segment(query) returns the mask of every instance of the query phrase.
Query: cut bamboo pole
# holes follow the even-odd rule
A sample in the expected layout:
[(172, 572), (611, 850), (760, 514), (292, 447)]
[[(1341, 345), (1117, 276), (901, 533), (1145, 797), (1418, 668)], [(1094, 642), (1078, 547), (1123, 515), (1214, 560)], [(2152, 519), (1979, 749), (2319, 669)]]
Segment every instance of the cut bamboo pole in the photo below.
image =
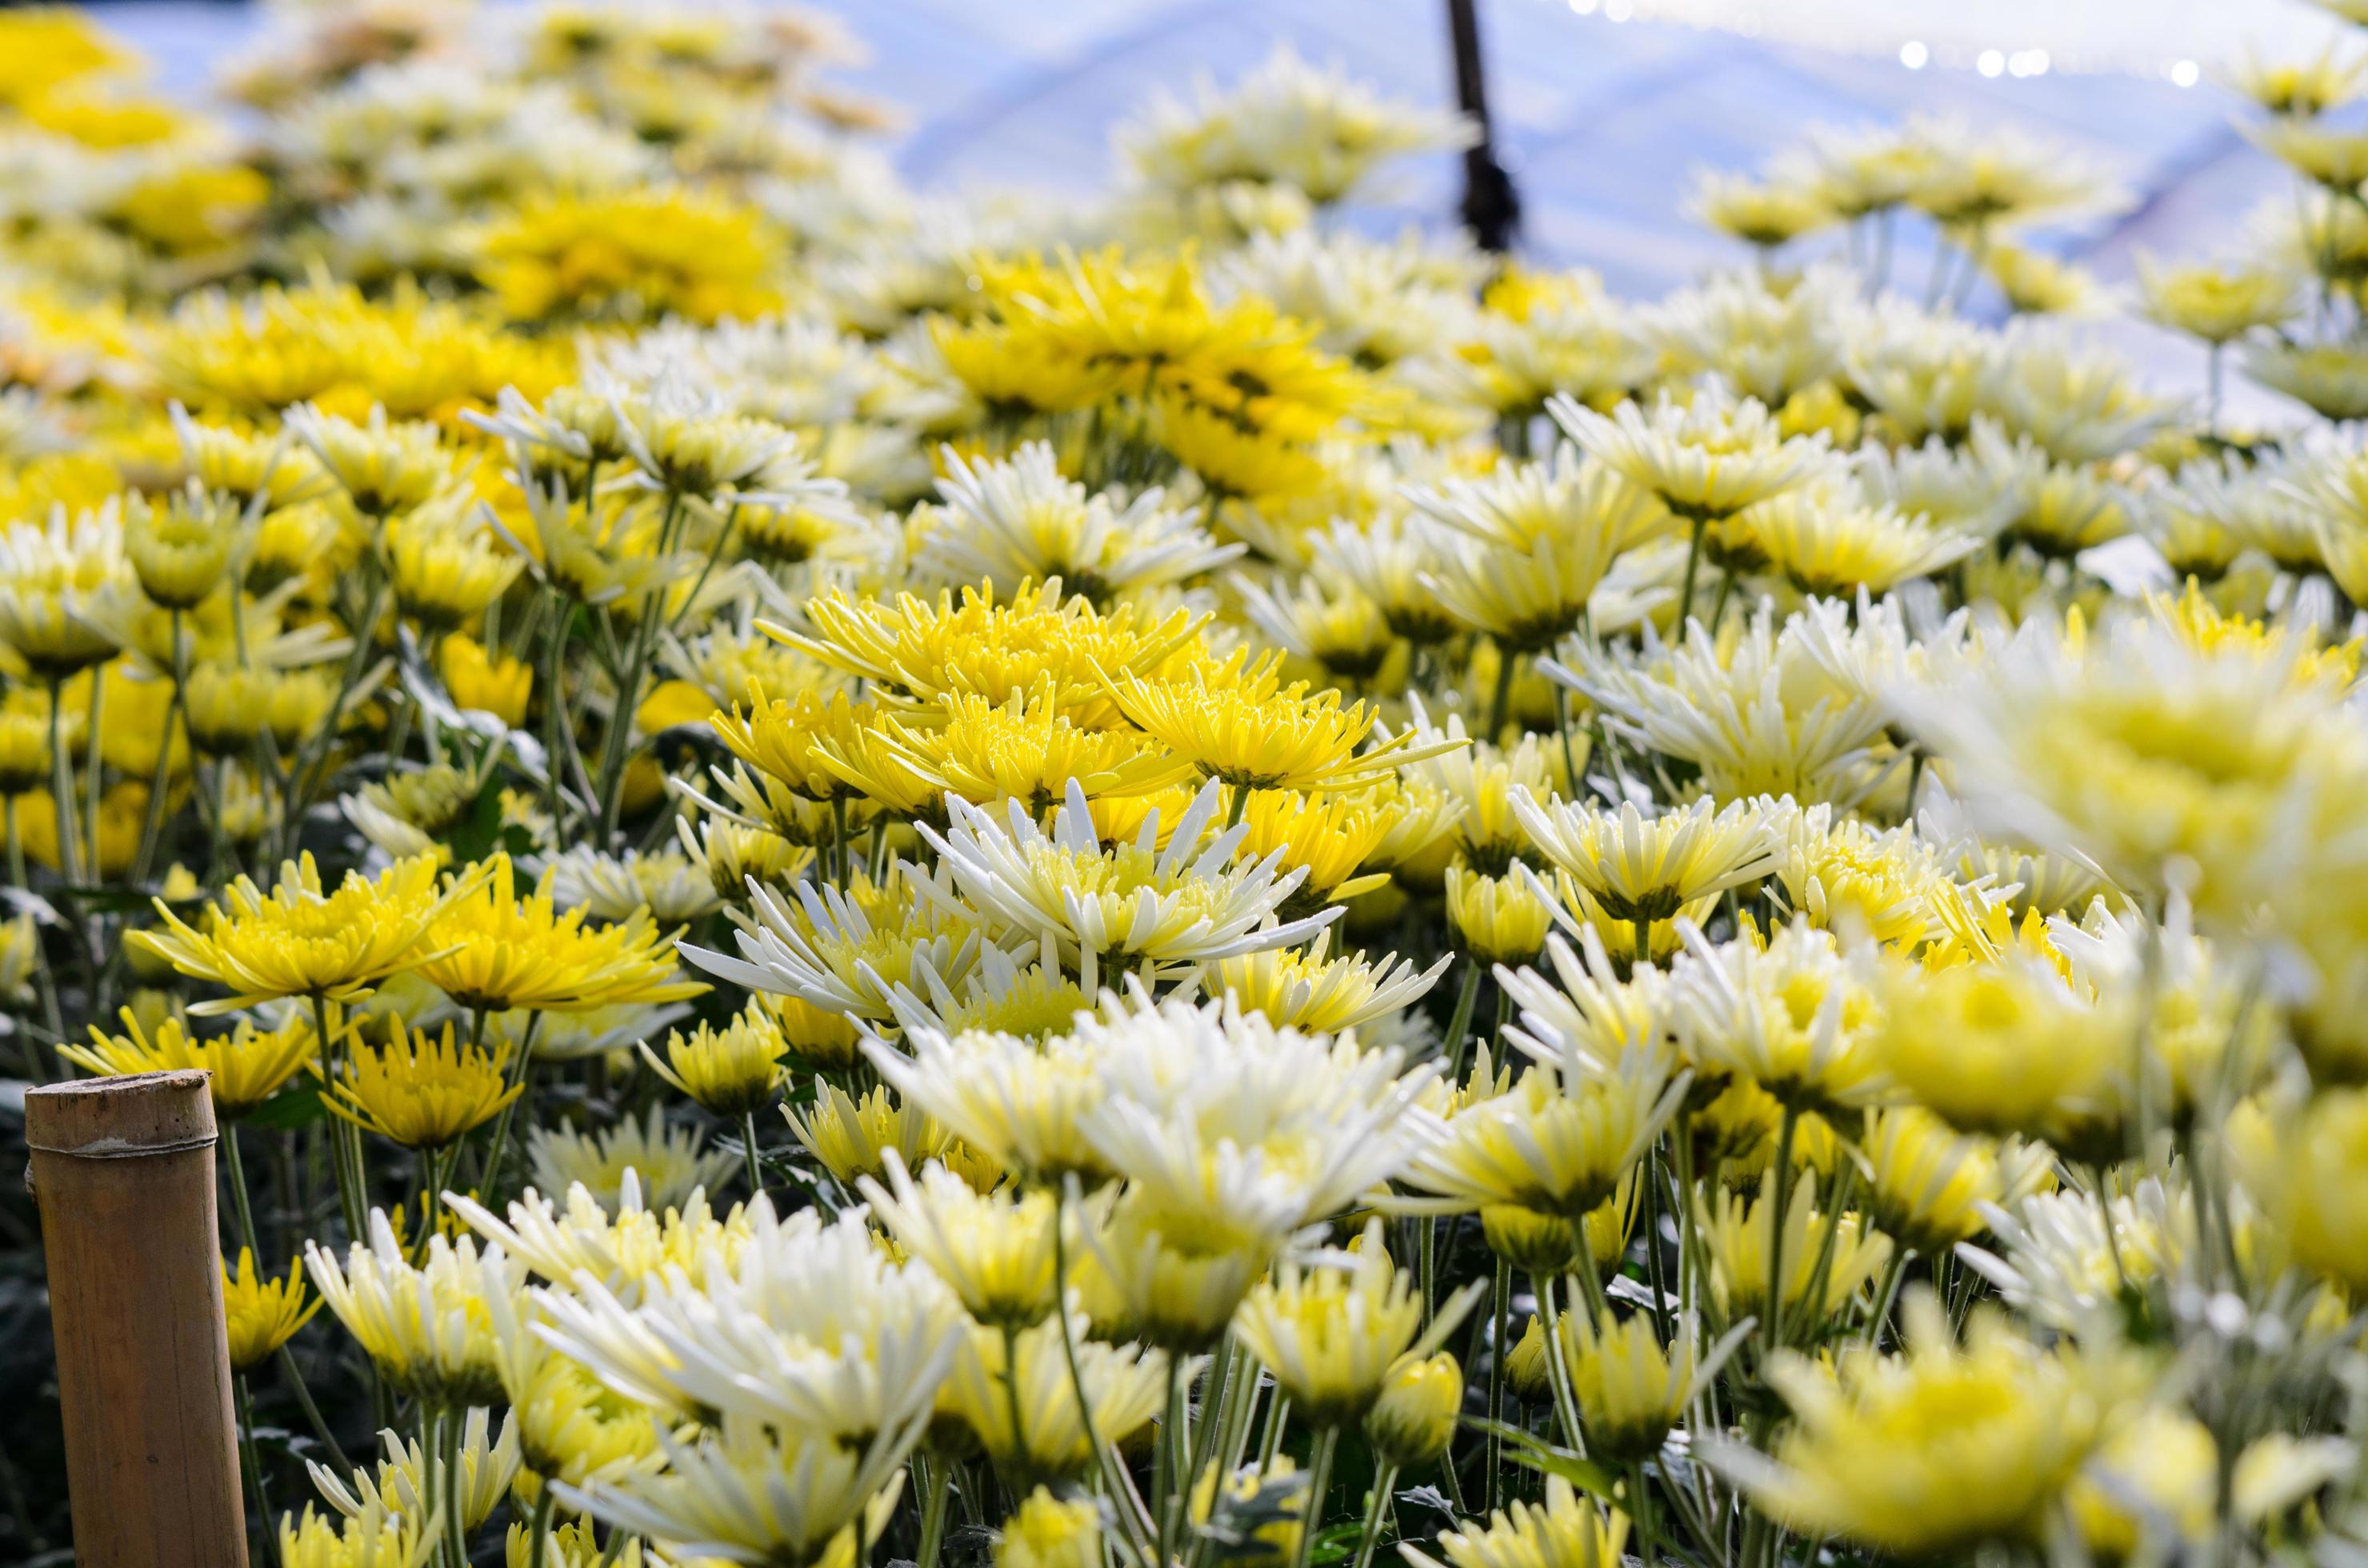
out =
[(75, 1562), (84, 1568), (245, 1568), (247, 1555), (222, 1297), (214, 1169), (216, 1130), (204, 1072), (176, 1071), (42, 1085), (26, 1095), (26, 1132), (44, 1242), (63, 1425)]

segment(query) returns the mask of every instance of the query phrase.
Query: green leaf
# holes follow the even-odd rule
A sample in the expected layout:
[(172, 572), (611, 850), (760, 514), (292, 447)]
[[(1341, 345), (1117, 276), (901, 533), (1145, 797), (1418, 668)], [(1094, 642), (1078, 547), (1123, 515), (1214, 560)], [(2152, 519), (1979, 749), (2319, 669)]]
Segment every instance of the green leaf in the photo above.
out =
[(281, 1090), (243, 1118), (244, 1124), (279, 1131), (293, 1131), (324, 1119), (330, 1114), (323, 1101), (318, 1082), (308, 1078)]
[(456, 861), (464, 863), (481, 860), (497, 849), (509, 847), (501, 812), (503, 781), (497, 770), (489, 770), (475, 798), (450, 829), (449, 836)]
[(1580, 1489), (1609, 1501), (1616, 1501), (1620, 1480), (1614, 1473), (1581, 1455), (1551, 1443), (1518, 1426), (1476, 1416), (1464, 1416), (1464, 1425), (1481, 1432), (1495, 1434), (1506, 1443), (1510, 1458), (1528, 1468), (1560, 1478)]

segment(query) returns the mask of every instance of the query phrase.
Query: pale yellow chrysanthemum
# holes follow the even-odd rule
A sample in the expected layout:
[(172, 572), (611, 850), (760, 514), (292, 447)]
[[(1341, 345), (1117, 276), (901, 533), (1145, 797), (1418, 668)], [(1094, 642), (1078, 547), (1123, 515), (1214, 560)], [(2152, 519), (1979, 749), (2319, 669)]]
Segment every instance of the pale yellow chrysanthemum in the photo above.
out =
[[(1534, 1568), (1543, 1563), (1560, 1568), (1620, 1568), (1629, 1528), (1628, 1517), (1589, 1497), (1582, 1498), (1564, 1477), (1550, 1474), (1545, 1482), (1543, 1506), (1519, 1499), (1481, 1525), (1469, 1525), (1441, 1533), (1436, 1544), (1447, 1568)], [(1400, 1549), (1408, 1561), (1424, 1568), (1440, 1568), (1439, 1561), (1406, 1545)]]
[[(313, 1243), (306, 1244), (306, 1270), (321, 1297), (370, 1358), (379, 1373), (397, 1391), (421, 1399), (461, 1405), (488, 1403), (500, 1394), (496, 1350), (484, 1302), (487, 1286), (473, 1241), (465, 1237), (454, 1244), (439, 1233), (428, 1236), (424, 1262), (415, 1265), (405, 1257), (383, 1210), (371, 1211), (367, 1244), (356, 1241), (343, 1263)], [(515, 1263), (494, 1272), (514, 1290), (520, 1272)], [(502, 1260), (498, 1246), (484, 1255), (489, 1264)]]
[(1236, 1313), (1234, 1331), (1264, 1365), (1308, 1421), (1320, 1430), (1335, 1429), (1361, 1418), (1382, 1392), (1384, 1381), (1403, 1354), (1428, 1355), (1459, 1323), (1481, 1292), (1476, 1280), (1442, 1303), (1427, 1328), (1412, 1278), (1396, 1271), (1383, 1246), (1382, 1221), (1370, 1220), (1352, 1256), (1340, 1266), (1281, 1264), (1272, 1278), (1252, 1289)]
[(966, 1331), (939, 1400), (941, 1412), (964, 1423), (979, 1440), (1000, 1474), (1015, 1483), (1075, 1481), (1096, 1462), (1084, 1426), (1089, 1412), (1094, 1435), (1104, 1444), (1121, 1443), (1147, 1424), (1160, 1408), (1168, 1361), (1165, 1353), (1087, 1340), (1083, 1322), (1069, 1324), (1079, 1376), (1073, 1379), (1060, 1320), (1050, 1317), (1032, 1327), (1016, 1332), (975, 1325)]
[(1722, 1467), (1740, 1479), (1759, 1504), (1795, 1528), (1841, 1536), (1877, 1551), (1910, 1555), (1939, 1554), (2036, 1540), (2045, 1529), (2044, 1516), (2096, 1446), (2113, 1430), (2118, 1411), (2131, 1396), (2130, 1368), (2102, 1352), (2038, 1349), (1994, 1311), (1978, 1311), (1961, 1346), (1933, 1297), (1921, 1291), (1907, 1301), (1908, 1349), (1897, 1357), (1853, 1346), (1831, 1369), (1786, 1356), (1770, 1367), (1770, 1379), (1793, 1410), (1797, 1424), (1776, 1446), (1772, 1461), (1725, 1447)]
[(881, 1222), (906, 1255), (928, 1264), (954, 1291), (973, 1317), (990, 1326), (1027, 1327), (1045, 1319), (1055, 1305), (1055, 1196), (1050, 1191), (981, 1193), (935, 1161), (925, 1166), (916, 1184), (899, 1158), (886, 1161), (887, 1187), (867, 1176), (857, 1183)]

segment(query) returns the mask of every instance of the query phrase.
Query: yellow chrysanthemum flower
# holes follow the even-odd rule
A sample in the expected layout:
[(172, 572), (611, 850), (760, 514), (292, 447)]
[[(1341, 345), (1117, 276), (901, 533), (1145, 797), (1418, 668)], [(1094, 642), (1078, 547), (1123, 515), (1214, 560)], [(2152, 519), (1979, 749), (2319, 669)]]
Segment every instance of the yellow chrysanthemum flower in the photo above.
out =
[(319, 1002), (347, 1002), (360, 996), (392, 974), (413, 969), (438, 951), (429, 928), (445, 909), (480, 885), (472, 875), (438, 888), (438, 864), (432, 855), (399, 859), (372, 881), (352, 871), (334, 892), (325, 891), (309, 851), (299, 860), (284, 862), (268, 895), (243, 875), (190, 926), (160, 899), (155, 903), (164, 928), (130, 933), (126, 940), (156, 955), (185, 975), (219, 983), (235, 994), (195, 1005), (194, 1014), (220, 1014), (270, 1000), (304, 996)]
[(1063, 1500), (1041, 1485), (1030, 1493), (1005, 1521), (993, 1551), (994, 1568), (1095, 1568), (1101, 1561), (1099, 1511), (1093, 1499), (1085, 1496)]
[(179, 1069), (200, 1069), (210, 1074), (208, 1085), (218, 1117), (228, 1121), (246, 1114), (272, 1096), (315, 1055), (318, 1046), (311, 1018), (292, 1012), (277, 1028), (260, 1029), (250, 1019), (240, 1017), (230, 1033), (207, 1037), (194, 1035), (181, 1017), (168, 1015), (151, 1033), (127, 1006), (120, 1014), (127, 1033), (112, 1036), (91, 1025), (91, 1045), (61, 1044), (60, 1055), (94, 1073), (119, 1075)]
[(1147, 682), (1131, 674), (1114, 677), (1104, 688), (1126, 718), (1203, 774), (1240, 790), (1286, 789), (1317, 790), (1356, 790), (1378, 782), (1397, 767), (1455, 748), (1456, 740), (1418, 743), (1411, 733), (1400, 733), (1360, 754), (1358, 749), (1372, 730), (1378, 711), (1361, 701), (1343, 707), (1337, 690), (1310, 694), (1304, 682), (1280, 687), (1270, 674), (1249, 673), (1230, 665), (1215, 671), (1199, 670), (1184, 679)]
[(251, 1247), (241, 1246), (235, 1269), (223, 1269), (224, 1307), (232, 1369), (244, 1374), (269, 1358), (319, 1311), (323, 1301), (317, 1297), (307, 1300), (302, 1259), (293, 1261), (284, 1278), (259, 1275)]
[(399, 1017), (388, 1017), (386, 1044), (375, 1050), (357, 1041), (347, 1061), (326, 1078), (328, 1108), (338, 1116), (408, 1148), (441, 1149), (493, 1118), (519, 1096), (524, 1084), (509, 1082), (512, 1048), (506, 1040), (489, 1049), (456, 1039), (454, 1025), (446, 1021), (440, 1034), (406, 1028)]
[(787, 1043), (769, 1011), (752, 1004), (720, 1029), (701, 1021), (687, 1035), (678, 1030), (669, 1031), (662, 1062), (644, 1040), (639, 1047), (642, 1057), (663, 1080), (714, 1115), (730, 1118), (742, 1117), (770, 1103), (781, 1083)]
[(614, 925), (590, 926), (586, 909), (555, 910), (549, 872), (523, 900), (516, 895), (512, 861), (504, 852), (461, 874), (426, 935), (431, 955), (418, 965), (418, 974), (465, 1007), (490, 1013), (518, 1008), (567, 1013), (623, 1004), (673, 1002), (703, 994), (704, 983), (677, 978), (671, 937), (658, 930), (645, 910)]

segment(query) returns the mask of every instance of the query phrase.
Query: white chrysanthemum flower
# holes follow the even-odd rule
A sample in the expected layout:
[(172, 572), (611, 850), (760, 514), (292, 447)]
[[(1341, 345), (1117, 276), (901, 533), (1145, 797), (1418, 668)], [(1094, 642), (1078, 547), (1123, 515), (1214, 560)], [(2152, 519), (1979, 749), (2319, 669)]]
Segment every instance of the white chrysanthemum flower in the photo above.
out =
[(1538, 1062), (1554, 1069), (1563, 1080), (1575, 1082), (1613, 1072), (1628, 1055), (1667, 1051), (1664, 971), (1649, 964), (1634, 966), (1634, 974), (1623, 980), (1599, 932), (1590, 924), (1579, 930), (1580, 953), (1558, 932), (1547, 937), (1546, 957), (1555, 977), (1552, 981), (1534, 969), (1497, 968), (1497, 977), (1520, 1011), (1519, 1021), (1506, 1027), (1506, 1038)]
[(1844, 326), (1857, 307), (1854, 280), (1842, 269), (1822, 265), (1780, 290), (1755, 270), (1718, 274), (1699, 286), (1669, 294), (1647, 313), (1645, 332), (1672, 360), (1679, 374), (1715, 374), (1741, 393), (1779, 408), (1795, 393), (1837, 373), (1842, 364)]
[(1736, 800), (1721, 809), (1706, 797), (1690, 806), (1648, 817), (1631, 801), (1610, 812), (1588, 801), (1537, 801), (1526, 788), (1516, 787), (1510, 798), (1513, 812), (1539, 853), (1577, 881), (1614, 920), (1643, 924), (1670, 919), (1688, 903), (1758, 880), (1775, 867), (1779, 836), (1762, 808)]
[(904, 1042), (909, 1056), (876, 1039), (864, 1039), (860, 1047), (877, 1072), (907, 1105), (930, 1117), (998, 1165), (1042, 1182), (1075, 1173), (1099, 1179), (1110, 1172), (1081, 1130), (1082, 1118), (1106, 1093), (1094, 1049), (1064, 1033), (1039, 1040), (982, 1028), (951, 1034), (931, 1027), (907, 1024)]
[(1690, 921), (1679, 926), (1687, 951), (1674, 963), (1668, 979), (1671, 1017), (1688, 1056), (1705, 1070), (1736, 1074), (1790, 1106), (1826, 1110), (1863, 1108), (1890, 1087), (1882, 1058), (1882, 1012), (1874, 986), (1873, 946), (1861, 941), (1846, 948), (1830, 933), (1797, 917), (1776, 931), (1764, 947), (1754, 937), (1738, 937), (1714, 949)]
[(1597, 705), (1625, 741), (1694, 764), (1707, 794), (1732, 801), (1766, 795), (1853, 804), (1879, 783), (1889, 764), (1876, 751), (1889, 729), (1886, 709), (1873, 699), (1830, 681), (1816, 666), (1790, 626), (1780, 632), (1771, 612), (1764, 608), (1736, 636), (1717, 641), (1696, 622), (1683, 644), (1666, 648), (1648, 636), (1642, 662), (1633, 667), (1609, 651), (1582, 648), (1577, 670), (1548, 664), (1547, 674), (1573, 685)]
[(1998, 1250), (1961, 1244), (1958, 1256), (1998, 1289), (2009, 1306), (2058, 1331), (2076, 1332), (2095, 1323), (2100, 1312), (2120, 1312), (2123, 1293), (2129, 1286), (2176, 1276), (2199, 1245), (2194, 1194), (2183, 1179), (2149, 1175), (2130, 1192), (2113, 1195), (2101, 1210), (2095, 1193), (2070, 1188), (2032, 1194), (2008, 1208), (1985, 1208)]
[(690, 1273), (707, 1267), (710, 1255), (728, 1267), (751, 1232), (746, 1212), (736, 1207), (725, 1220), (716, 1220), (702, 1193), (694, 1192), (685, 1208), (654, 1212), (643, 1203), (636, 1172), (627, 1168), (614, 1215), (582, 1182), (568, 1187), (564, 1209), (531, 1187), (509, 1205), (507, 1223), (466, 1194), (446, 1194), (446, 1202), (463, 1221), (551, 1286), (572, 1290), (579, 1275), (588, 1276), (629, 1306), (637, 1300), (642, 1282), (669, 1267)]
[(1211, 261), (1212, 282), (1220, 296), (1263, 301), (1284, 314), (1315, 325), (1319, 345), (1330, 353), (1372, 364), (1387, 365), (1437, 348), (1469, 331), (1475, 312), (1473, 301), (1488, 267), (1461, 232), (1445, 241), (1410, 230), (1395, 241), (1379, 241), (1348, 231), (1325, 231), (1307, 225), (1279, 233), (1256, 233), (1242, 248)]
[(1504, 464), (1479, 481), (1447, 479), (1433, 486), (1408, 486), (1406, 497), (1444, 534), (1428, 552), (1436, 567), (1418, 579), (1458, 619), (1520, 651), (1543, 648), (1578, 627), (1593, 596), (1622, 553), (1651, 541), (1670, 527), (1668, 512), (1653, 496), (1602, 462), (1583, 462), (1577, 449), (1564, 441), (1549, 461)]
[(2098, 462), (2140, 446), (2170, 415), (2169, 405), (2147, 393), (2127, 365), (2089, 344), (2078, 344), (2059, 328), (2019, 320), (2001, 335), (1986, 366), (1976, 401), (2015, 435), (2027, 436), (2059, 463)]
[(2263, 337), (2248, 344), (2241, 350), (2240, 366), (2246, 375), (2265, 387), (2294, 399), (2328, 419), (2341, 422), (2368, 417), (2368, 354), (2347, 343), (2296, 343), (2275, 337)]
[[(950, 829), (943, 835), (928, 824), (916, 824), (954, 885), (996, 933), (1050, 940), (1079, 966), (1082, 985), (1094, 990), (1099, 962), (1112, 958), (1167, 971), (1305, 941), (1339, 915), (1338, 906), (1286, 922), (1272, 918), (1305, 878), (1305, 868), (1281, 872), (1282, 848), (1251, 863), (1238, 858), (1246, 824), (1209, 835), (1224, 790), (1213, 779), (1201, 790), (1163, 843), (1159, 812), (1153, 809), (1131, 841), (1102, 845), (1082, 788), (1072, 778), (1048, 835), (1019, 801), (1010, 802), (1002, 818), (949, 795)], [(932, 883), (921, 885), (929, 897), (942, 894)]]
[(553, 1483), (564, 1503), (621, 1530), (646, 1535), (676, 1560), (717, 1559), (768, 1568), (809, 1568), (826, 1560), (841, 1539), (854, 1531), (866, 1548), (883, 1528), (901, 1489), (901, 1468), (927, 1426), (927, 1403), (899, 1423), (848, 1442), (831, 1433), (731, 1414), (689, 1441), (661, 1432), (665, 1468), (593, 1482), (581, 1488)]
[(662, 1107), (653, 1105), (644, 1122), (628, 1117), (611, 1128), (595, 1132), (536, 1127), (528, 1135), (529, 1171), (535, 1184), (546, 1192), (565, 1192), (581, 1186), (611, 1213), (638, 1206), (639, 1198), (660, 1213), (689, 1203), (695, 1192), (727, 1179), (736, 1164), (728, 1153), (703, 1151), (704, 1134), (695, 1127), (667, 1125)]
[(1403, 1013), (1429, 991), (1452, 962), (1452, 953), (1443, 953), (1425, 970), (1392, 952), (1374, 960), (1364, 949), (1329, 957), (1332, 931), (1326, 930), (1307, 950), (1270, 949), (1218, 961), (1205, 969), (1201, 984), (1211, 993), (1235, 999), (1245, 1013), (1262, 1014), (1273, 1026), (1314, 1034), (1359, 1029)]
[(553, 1347), (585, 1364), (609, 1389), (655, 1409), (711, 1421), (720, 1415), (845, 1440), (897, 1431), (926, 1416), (951, 1360), (962, 1315), (958, 1302), (927, 1267), (894, 1263), (881, 1248), (859, 1210), (830, 1224), (811, 1209), (780, 1221), (761, 1196), (749, 1206), (750, 1233), (730, 1263), (710, 1248), (696, 1271), (672, 1264), (642, 1279), (640, 1301), (630, 1306), (587, 1269), (577, 1269), (567, 1290), (538, 1286), (535, 1294), (548, 1320), (535, 1329)]
[(1871, 505), (1888, 506), (1904, 515), (1923, 517), (1931, 525), (1983, 539), (1994, 538), (2013, 521), (2025, 506), (2019, 490), (2020, 474), (1986, 465), (1974, 454), (1933, 436), (1921, 445), (1896, 449), (1875, 443), (1850, 454), (1850, 478), (1861, 498)]
[(1981, 392), (1998, 347), (1997, 335), (1952, 316), (1934, 316), (1895, 296), (1888, 296), (1856, 319), (1847, 357), (1849, 382), (1883, 419), (1893, 440), (1905, 446), (1937, 437), (1952, 443), (1964, 438), (1981, 407)]
[(1110, 493), (1093, 494), (1061, 474), (1050, 444), (1031, 441), (1007, 460), (968, 460), (948, 449), (939, 489), (945, 505), (926, 515), (913, 565), (924, 581), (944, 586), (991, 584), (999, 597), (1012, 595), (1026, 584), (1059, 577), (1064, 590), (1108, 606), (1147, 590), (1183, 583), (1244, 554), (1246, 545), (1216, 543), (1201, 522), (1198, 506), (1167, 507), (1164, 490), (1153, 486), (1120, 506)]
[[(424, 1452), (419, 1440), (387, 1430), (381, 1432), (382, 1457), (374, 1474), (365, 1468), (343, 1479), (317, 1461), (306, 1460), (307, 1471), (327, 1506), (345, 1517), (359, 1519), (373, 1514), (392, 1513), (424, 1519), (454, 1494), (446, 1478), (446, 1455)], [(467, 1411), (458, 1443), (459, 1494), (463, 1531), (473, 1534), (501, 1504), (520, 1467), (520, 1446), (514, 1415), (505, 1413), (497, 1437), (492, 1431), (489, 1409), (474, 1406)]]
[(1221, 91), (1203, 82), (1190, 108), (1162, 93), (1143, 119), (1116, 132), (1119, 148), (1140, 180), (1175, 192), (1244, 179), (1290, 184), (1319, 204), (1342, 199), (1382, 161), (1414, 152), (1465, 144), (1474, 131), (1459, 116), (1413, 104), (1388, 100), (1337, 68), (1317, 71), (1285, 45), (1247, 75)]
[(751, 881), (749, 909), (734, 913), (740, 959), (684, 943), (678, 949), (693, 965), (752, 990), (791, 995), (825, 1011), (881, 1023), (894, 1019), (893, 990), (925, 974), (958, 984), (974, 965), (983, 942), (976, 928), (947, 929), (970, 911), (955, 909), (952, 919), (939, 921), (930, 913), (943, 892), (924, 877), (910, 884), (921, 898), (908, 906), (899, 926), (876, 925), (860, 903), (833, 883), (796, 882), (794, 909), (774, 890)]
[(1871, 506), (1857, 504), (1841, 486), (1804, 486), (1752, 506), (1735, 519), (1726, 550), (1753, 558), (1754, 567), (1782, 576), (1802, 593), (1850, 597), (1861, 593), (1884, 594), (1903, 584), (1941, 571), (1984, 546), (1982, 537), (1932, 525), (1923, 517), (1904, 514), (1886, 505)]
[(1698, 521), (1720, 519), (1806, 482), (1833, 460), (1825, 437), (1785, 437), (1763, 403), (1749, 397), (1737, 402), (1706, 392), (1685, 405), (1663, 397), (1648, 411), (1631, 400), (1608, 415), (1598, 414), (1564, 394), (1550, 402), (1549, 413), (1580, 448), (1685, 518)]
[[(1139, 1433), (1159, 1411), (1171, 1361), (1167, 1354), (1133, 1346), (1114, 1346), (1086, 1337), (1087, 1324), (1073, 1314), (1068, 1329), (1076, 1354), (1074, 1377), (1060, 1320), (1053, 1317), (1011, 1335), (985, 1324), (968, 1326), (945, 1388), (942, 1404), (975, 1434), (1000, 1473), (1063, 1479), (1081, 1477), (1097, 1460), (1087, 1436), (1088, 1415), (1094, 1437), (1111, 1445)], [(1178, 1364), (1178, 1378), (1190, 1379), (1201, 1363)]]
[(694, 864), (686, 853), (671, 847), (645, 855), (632, 848), (613, 856), (579, 844), (550, 862), (554, 903), (562, 910), (583, 906), (596, 921), (624, 922), (644, 908), (663, 926), (682, 926), (718, 906), (720, 902), (702, 865)]
[(1336, 1215), (1402, 1170), (1409, 1159), (1440, 1135), (1438, 1122), (1416, 1102), (1436, 1069), (1428, 1065), (1400, 1076), (1395, 1053), (1362, 1050), (1351, 1036), (1328, 1038), (1280, 1028), (1230, 1001), (1154, 1003), (1137, 983), (1131, 1001), (1112, 996), (1072, 1037), (1094, 1053), (1105, 1094), (1080, 1119), (1080, 1131), (1109, 1167), (1128, 1177), (1133, 1193), (1174, 1223), (1189, 1218), (1206, 1233), (1276, 1243), (1304, 1225)]
[(486, 1249), (483, 1272), (474, 1242), (465, 1236), (455, 1244), (439, 1233), (428, 1236), (425, 1258), (415, 1266), (399, 1244), (384, 1210), (371, 1210), (367, 1244), (356, 1242), (342, 1261), (313, 1242), (305, 1247), (306, 1276), (390, 1385), (403, 1393), (449, 1405), (490, 1404), (499, 1392), (495, 1348), (482, 1301), (489, 1276), (507, 1278), (515, 1290), (524, 1269), (496, 1244)]
[(1428, 581), (1437, 563), (1435, 532), (1408, 518), (1386, 515), (1363, 527), (1339, 519), (1310, 543), (1315, 571), (1350, 585), (1378, 608), (1390, 631), (1420, 647), (1440, 643), (1462, 629), (1458, 619), (1436, 599)]

